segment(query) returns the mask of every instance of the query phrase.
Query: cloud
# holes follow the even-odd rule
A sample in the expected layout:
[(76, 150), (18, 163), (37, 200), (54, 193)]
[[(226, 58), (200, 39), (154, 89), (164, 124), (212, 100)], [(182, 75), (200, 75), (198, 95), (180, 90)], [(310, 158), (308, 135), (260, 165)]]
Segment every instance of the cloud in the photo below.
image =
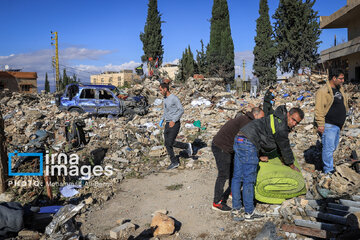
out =
[[(0, 70), (4, 70), (6, 64), (12, 69), (22, 69), (22, 71), (37, 72), (38, 76), (38, 88), (43, 89), (45, 78), (45, 74), (47, 71), (52, 90), (54, 87), (54, 79), (53, 68), (51, 64), (51, 60), (54, 55), (54, 49), (44, 49), (36, 51), (25, 53), (15, 54), (11, 54), (7, 56), (0, 56)], [(73, 60), (96, 60), (100, 58), (105, 55), (112, 53), (112, 50), (90, 49), (83, 48), (77, 47), (70, 47), (63, 49), (59, 50), (60, 60), (61, 64), (60, 68), (63, 68), (65, 65), (70, 67), (66, 67), (70, 74), (74, 73), (78, 73), (79, 77), (82, 79), (90, 78), (89, 77), (91, 73), (82, 72), (75, 70), (76, 66), (72, 67), (70, 63)]]

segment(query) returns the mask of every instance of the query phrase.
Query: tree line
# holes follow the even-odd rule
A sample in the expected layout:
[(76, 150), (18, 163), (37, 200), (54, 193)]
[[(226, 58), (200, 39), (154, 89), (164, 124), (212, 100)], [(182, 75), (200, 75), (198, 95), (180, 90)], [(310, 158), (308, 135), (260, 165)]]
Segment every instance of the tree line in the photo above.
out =
[[(256, 27), (255, 46), (253, 51), (254, 57), (253, 71), (259, 78), (260, 83), (264, 85), (269, 85), (275, 82), (278, 67), (282, 73), (287, 72), (291, 72), (295, 74), (306, 68), (310, 68), (316, 64), (319, 58), (318, 47), (320, 43), (319, 39), (321, 32), (318, 19), (318, 12), (313, 10), (314, 5), (316, 0), (279, 0), (279, 5), (272, 17), (274, 20), (274, 26), (271, 25), (267, 0), (259, 0), (259, 16), (256, 22)], [(233, 40), (231, 35), (230, 18), (228, 8), (227, 0), (213, 0), (212, 15), (210, 22), (210, 40), (206, 47), (201, 39), (201, 50), (196, 50), (196, 57), (195, 58), (190, 46), (186, 47), (179, 62), (179, 69), (176, 79), (179, 81), (184, 81), (189, 77), (196, 73), (209, 77), (220, 77), (224, 79), (225, 83), (232, 83), (235, 77), (234, 48)], [(144, 29), (144, 32), (140, 33), (140, 40), (142, 41), (144, 54), (141, 58), (142, 62), (149, 64), (148, 59), (159, 59), (159, 65), (161, 65), (164, 52), (162, 42), (161, 23), (162, 25), (161, 16), (157, 8), (157, 0), (149, 0), (147, 18)]]
[[(75, 83), (80, 83), (80, 80), (74, 72), (73, 75), (74, 76), (68, 76), (65, 68), (64, 67), (62, 76), (60, 76), (59, 85), (60, 92), (61, 91), (65, 90), (65, 89), (68, 84)], [(48, 75), (46, 71), (45, 78), (45, 85), (44, 89), (46, 93), (50, 93), (50, 84), (48, 79)]]

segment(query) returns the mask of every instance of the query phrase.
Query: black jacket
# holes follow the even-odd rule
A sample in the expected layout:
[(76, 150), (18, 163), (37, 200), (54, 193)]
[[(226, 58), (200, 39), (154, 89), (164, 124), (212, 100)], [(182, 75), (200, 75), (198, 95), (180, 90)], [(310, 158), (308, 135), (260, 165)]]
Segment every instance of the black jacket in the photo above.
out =
[(271, 90), (267, 90), (267, 92), (265, 94), (264, 99), (264, 103), (267, 102), (265, 103), (270, 103), (272, 106), (271, 102), (274, 98), (275, 97), (271, 94), (273, 93), (269, 91)]
[(249, 123), (247, 125), (240, 129), (241, 133), (247, 137), (256, 147), (260, 155), (264, 155), (264, 154), (278, 150), (282, 157), (285, 164), (290, 165), (294, 163), (294, 156), (290, 146), (290, 142), (288, 136), (290, 130), (287, 123), (287, 111), (285, 105), (278, 107), (274, 112), (275, 134), (272, 134), (271, 124), (270, 123), (270, 116), (265, 117), (261, 119), (256, 119)]
[(228, 153), (233, 153), (234, 139), (239, 130), (244, 126), (250, 122), (255, 119), (253, 114), (251, 112), (247, 112), (246, 114), (236, 118), (230, 120), (224, 124), (215, 136), (212, 143), (224, 151)]

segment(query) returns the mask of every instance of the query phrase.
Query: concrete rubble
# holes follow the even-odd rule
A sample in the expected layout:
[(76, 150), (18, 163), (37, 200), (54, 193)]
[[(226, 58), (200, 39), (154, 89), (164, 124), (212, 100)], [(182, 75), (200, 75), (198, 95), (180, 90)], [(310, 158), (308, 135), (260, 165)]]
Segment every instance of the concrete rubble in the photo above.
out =
[[(96, 117), (86, 114), (70, 113), (59, 111), (55, 104), (54, 96), (50, 94), (39, 94), (27, 95), (16, 93), (1, 93), (0, 107), (5, 123), (8, 152), (25, 152), (32, 147), (31, 139), (38, 130), (45, 130), (48, 135), (44, 142), (48, 150), (57, 152), (76, 153), (82, 161), (89, 161), (91, 152), (99, 148), (106, 149), (106, 154), (99, 164), (103, 166), (112, 165), (115, 173), (110, 176), (93, 177), (87, 180), (74, 179), (82, 185), (73, 199), (85, 200), (86, 206), (79, 211), (80, 216), (91, 208), (97, 209), (114, 195), (114, 188), (126, 178), (140, 178), (165, 169), (170, 163), (163, 145), (163, 129), (158, 127), (162, 112), (162, 98), (158, 91), (159, 82), (146, 79), (142, 85), (138, 85), (127, 91), (134, 93), (142, 92), (148, 99), (151, 106), (146, 116), (136, 116), (130, 121), (124, 117), (114, 118)], [(296, 220), (316, 220), (305, 212), (313, 210), (307, 201), (331, 198), (349, 199), (359, 194), (360, 176), (352, 167), (352, 161), (349, 157), (354, 150), (360, 154), (360, 93), (358, 85), (345, 85), (346, 91), (350, 95), (352, 110), (341, 133), (340, 143), (334, 157), (337, 172), (330, 177), (324, 176), (321, 172), (321, 155), (319, 139), (314, 130), (314, 109), (315, 93), (319, 88), (323, 79), (321, 76), (314, 76), (309, 79), (302, 79), (276, 85), (275, 107), (286, 103), (288, 109), (298, 106), (305, 111), (305, 118), (290, 136), (293, 150), (302, 168), (303, 175), (306, 180), (308, 192), (305, 196), (285, 201), (280, 208), (267, 207), (268, 214), (272, 214), (276, 209), (286, 223), (292, 223)], [(225, 122), (240, 112), (244, 112), (263, 103), (264, 90), (257, 99), (249, 99), (249, 92), (240, 97), (234, 92), (224, 92), (224, 88), (221, 84), (222, 79), (199, 79), (189, 78), (185, 85), (172, 83), (171, 92), (179, 97), (185, 109), (178, 139), (185, 142), (193, 142), (195, 155), (192, 159), (180, 152), (181, 169), (203, 168), (210, 169), (217, 168), (211, 151), (211, 142), (214, 135)], [(86, 145), (78, 148), (71, 147), (64, 136), (66, 121), (82, 120), (85, 124)], [(13, 186), (10, 200), (25, 203), (46, 201), (40, 197), (43, 190), (35, 187), (31, 190), (25, 186)], [(54, 198), (69, 201), (57, 191), (53, 191)], [(24, 168), (36, 167), (36, 162), (23, 162)], [(26, 181), (37, 181), (39, 177), (26, 176), (21, 178)], [(104, 184), (102, 188), (92, 188), (91, 183)], [(118, 237), (121, 231), (128, 228), (121, 225), (121, 230), (114, 233)], [(201, 127), (193, 125), (196, 120), (200, 121)], [(58, 177), (57, 181), (68, 181), (69, 179)], [(10, 199), (4, 195), (1, 199)]]

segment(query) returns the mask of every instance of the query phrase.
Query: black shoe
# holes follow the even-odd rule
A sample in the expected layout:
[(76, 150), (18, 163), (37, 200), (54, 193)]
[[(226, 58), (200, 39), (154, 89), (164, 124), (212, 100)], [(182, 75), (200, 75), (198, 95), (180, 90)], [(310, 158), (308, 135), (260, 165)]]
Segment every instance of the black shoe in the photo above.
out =
[(223, 202), (223, 201), (218, 202), (220, 203), (213, 203), (212, 209), (223, 212), (227, 212), (231, 211), (232, 208), (228, 206), (224, 203)]
[(177, 168), (179, 165), (179, 163), (172, 163), (168, 166), (167, 170), (169, 170)]

